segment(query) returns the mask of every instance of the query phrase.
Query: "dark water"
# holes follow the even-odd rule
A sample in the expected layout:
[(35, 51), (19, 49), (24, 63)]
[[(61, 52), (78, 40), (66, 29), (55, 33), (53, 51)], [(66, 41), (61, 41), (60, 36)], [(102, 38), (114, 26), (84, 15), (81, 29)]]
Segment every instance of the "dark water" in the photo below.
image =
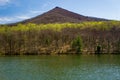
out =
[(120, 80), (120, 55), (103, 55), (99, 56), (91, 55), (83, 55), (79, 56), (30, 56), (12, 57), (0, 57), (0, 80)]

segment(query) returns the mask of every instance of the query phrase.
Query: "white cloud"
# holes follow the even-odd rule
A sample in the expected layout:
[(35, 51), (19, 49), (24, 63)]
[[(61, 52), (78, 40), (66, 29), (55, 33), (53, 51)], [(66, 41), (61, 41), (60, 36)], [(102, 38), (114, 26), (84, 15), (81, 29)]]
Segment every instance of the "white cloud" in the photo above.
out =
[(9, 17), (0, 17), (0, 24), (12, 23), (24, 20), (29, 19), (35, 16), (39, 15), (45, 11), (34, 10), (30, 10), (29, 12), (28, 10), (28, 13), (15, 16)]
[(20, 16), (16, 16), (17, 19), (23, 19), (21, 20), (26, 19), (28, 19), (32, 16), (27, 16), (23, 15), (25, 16), (22, 15)]
[(35, 14), (37, 14), (42, 12), (44, 11), (36, 10), (31, 10), (30, 13)]
[(0, 17), (0, 24), (1, 24), (11, 23), (16, 20), (15, 18), (7, 17)]
[(11, 0), (0, 0), (0, 6), (3, 6), (11, 2)]
[(25, 16), (22, 15), (20, 16), (8, 17), (0, 17), (0, 24), (12, 23), (15, 22), (23, 20), (31, 18), (29, 17), (31, 16), (27, 16), (23, 15)]

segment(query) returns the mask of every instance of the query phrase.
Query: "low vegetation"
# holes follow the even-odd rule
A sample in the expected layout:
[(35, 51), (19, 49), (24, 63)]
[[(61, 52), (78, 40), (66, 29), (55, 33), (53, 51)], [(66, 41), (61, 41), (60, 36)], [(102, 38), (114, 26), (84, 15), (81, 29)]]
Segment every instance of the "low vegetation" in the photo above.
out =
[(47, 55), (66, 54), (86, 54), (97, 53), (95, 54), (102, 53), (120, 53), (120, 22), (118, 21), (101, 21), (97, 22), (90, 22), (72, 23), (66, 23), (42, 24), (31, 24), (33, 23), (25, 24), (19, 24), (15, 26), (11, 26), (3, 25), (0, 26), (0, 54), (3, 55), (40, 55), (44, 54)]

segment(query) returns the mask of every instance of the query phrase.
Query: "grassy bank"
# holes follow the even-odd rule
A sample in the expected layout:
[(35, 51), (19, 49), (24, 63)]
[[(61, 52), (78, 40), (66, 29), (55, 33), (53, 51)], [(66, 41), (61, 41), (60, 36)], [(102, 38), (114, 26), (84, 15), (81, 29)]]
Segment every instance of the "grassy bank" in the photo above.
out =
[(79, 54), (84, 53), (82, 54), (95, 53), (120, 53), (120, 22), (116, 21), (109, 21), (107, 22), (90, 22), (72, 23), (64, 23), (58, 24), (60, 23), (50, 24), (40, 24), (38, 25), (30, 23), (28, 24), (19, 24), (15, 26), (11, 26), (1, 25), (0, 30), (0, 51), (1, 55), (30, 55), (50, 54), (54, 55), (59, 54)]

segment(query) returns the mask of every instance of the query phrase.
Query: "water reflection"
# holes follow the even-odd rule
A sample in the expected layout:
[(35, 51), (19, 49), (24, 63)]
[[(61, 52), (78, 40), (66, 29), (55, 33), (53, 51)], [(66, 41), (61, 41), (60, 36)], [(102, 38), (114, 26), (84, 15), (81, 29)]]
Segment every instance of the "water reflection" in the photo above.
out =
[(13, 57), (0, 57), (0, 80), (101, 80), (102, 77), (102, 80), (120, 80), (120, 55), (98, 55), (100, 56), (92, 55), (84, 55), (74, 56), (70, 56), (66, 55), (68, 56), (31, 56)]

